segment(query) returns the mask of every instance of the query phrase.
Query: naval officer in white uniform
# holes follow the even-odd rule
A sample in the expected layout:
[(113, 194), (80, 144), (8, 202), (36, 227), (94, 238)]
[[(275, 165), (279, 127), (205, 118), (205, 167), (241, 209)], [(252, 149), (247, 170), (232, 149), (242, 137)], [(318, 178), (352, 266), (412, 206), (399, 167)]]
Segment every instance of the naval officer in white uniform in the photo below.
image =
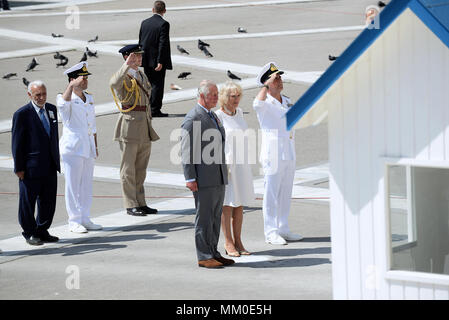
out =
[(264, 173), (264, 186), (265, 184), (263, 203), (264, 231), (266, 243), (284, 245), (289, 241), (297, 241), (302, 239), (301, 235), (292, 233), (289, 228), (288, 221), (296, 160), (295, 149), (294, 131), (287, 131), (285, 114), (291, 105), (290, 99), (282, 95), (283, 83), (281, 76), (284, 72), (279, 70), (274, 63), (270, 62), (263, 67), (259, 74), (257, 81), (261, 88), (253, 103), (253, 107), (256, 111), (262, 134), (262, 142), (260, 156), (260, 160)]
[(90, 94), (85, 91), (88, 86), (88, 75), (91, 75), (87, 70), (88, 62), (81, 62), (63, 72), (68, 76), (69, 83), (64, 93), (57, 95), (57, 105), (63, 124), (63, 132), (60, 142), (60, 153), (64, 167), (65, 181), (65, 195), (66, 207), (69, 218), (69, 230), (76, 233), (84, 233), (90, 230), (98, 230), (102, 229), (102, 225), (94, 224), (90, 219), (90, 211), (92, 200), (92, 185), (94, 165), (94, 161), (98, 154), (96, 131), (95, 112), (93, 98)]

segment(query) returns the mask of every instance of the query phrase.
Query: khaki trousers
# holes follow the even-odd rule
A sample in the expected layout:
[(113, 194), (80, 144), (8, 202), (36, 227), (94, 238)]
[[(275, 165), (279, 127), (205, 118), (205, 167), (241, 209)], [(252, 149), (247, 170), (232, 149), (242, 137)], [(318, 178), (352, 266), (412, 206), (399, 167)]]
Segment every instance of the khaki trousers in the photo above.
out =
[(144, 184), (148, 164), (151, 151), (151, 142), (149, 141), (144, 143), (139, 143), (119, 142), (121, 153), (121, 157), (120, 176), (125, 208), (130, 208), (146, 206)]

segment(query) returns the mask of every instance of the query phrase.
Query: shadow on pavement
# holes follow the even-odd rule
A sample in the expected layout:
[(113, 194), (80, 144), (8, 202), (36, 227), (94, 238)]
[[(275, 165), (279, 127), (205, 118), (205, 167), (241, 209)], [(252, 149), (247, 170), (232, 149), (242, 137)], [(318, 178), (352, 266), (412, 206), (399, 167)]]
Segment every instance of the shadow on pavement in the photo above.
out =
[(142, 231), (151, 231), (153, 230), (158, 232), (163, 233), (186, 230), (195, 228), (193, 223), (177, 222), (169, 222), (165, 223), (155, 223), (157, 224), (152, 223), (129, 226), (123, 229), (117, 228), (114, 230), (127, 232)]
[(109, 243), (115, 243), (142, 240), (156, 240), (165, 238), (165, 237), (152, 234), (148, 234), (144, 235), (124, 235), (116, 236), (94, 237), (86, 238), (62, 239), (55, 245), (62, 245), (59, 247), (54, 247), (38, 249), (15, 251), (6, 251), (2, 254), (5, 256), (21, 256), (44, 255), (60, 255), (64, 256), (79, 255), (98, 252), (126, 248), (127, 246), (123, 244), (116, 245), (112, 245)]
[(283, 249), (274, 249), (270, 250), (253, 252), (253, 255), (257, 256), (258, 255), (282, 256), (294, 256), (310, 254), (330, 254), (331, 252), (331, 248), (329, 247), (322, 247), (318, 248), (301, 248), (287, 249), (289, 248)]
[(231, 267), (239, 267), (260, 268), (278, 268), (301, 267), (305, 267), (331, 263), (329, 259), (325, 258), (295, 258), (291, 259), (285, 259), (265, 261), (251, 262), (237, 262)]
[(329, 237), (308, 237), (297, 242), (331, 242), (331, 238)]

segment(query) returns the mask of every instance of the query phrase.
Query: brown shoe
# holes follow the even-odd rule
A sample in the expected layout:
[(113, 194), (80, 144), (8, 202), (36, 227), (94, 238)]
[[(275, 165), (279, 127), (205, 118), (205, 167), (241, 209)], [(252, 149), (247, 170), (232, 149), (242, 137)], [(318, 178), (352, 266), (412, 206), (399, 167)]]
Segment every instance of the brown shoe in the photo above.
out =
[(225, 266), (228, 266), (234, 264), (235, 262), (234, 260), (225, 258), (223, 257), (216, 257), (215, 260), (219, 261), (221, 263)]
[(200, 260), (198, 261), (198, 265), (199, 267), (212, 268), (221, 268), (223, 267), (223, 263), (220, 262), (215, 259), (209, 259), (207, 260)]

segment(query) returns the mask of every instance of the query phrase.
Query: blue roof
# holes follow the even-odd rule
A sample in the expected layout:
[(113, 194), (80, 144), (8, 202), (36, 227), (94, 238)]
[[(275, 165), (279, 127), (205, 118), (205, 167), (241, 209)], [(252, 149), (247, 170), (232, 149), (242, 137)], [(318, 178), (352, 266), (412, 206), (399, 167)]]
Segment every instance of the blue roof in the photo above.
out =
[(370, 46), (402, 13), (405, 9), (410, 8), (422, 22), (438, 36), (444, 44), (449, 48), (449, 0), (392, 0), (383, 10), (379, 15), (379, 22), (380, 28), (364, 29), (361, 33), (339, 57), (325, 72), (303, 95), (290, 109), (286, 114), (287, 120), (287, 128), (290, 130), (301, 118), (338, 79)]

